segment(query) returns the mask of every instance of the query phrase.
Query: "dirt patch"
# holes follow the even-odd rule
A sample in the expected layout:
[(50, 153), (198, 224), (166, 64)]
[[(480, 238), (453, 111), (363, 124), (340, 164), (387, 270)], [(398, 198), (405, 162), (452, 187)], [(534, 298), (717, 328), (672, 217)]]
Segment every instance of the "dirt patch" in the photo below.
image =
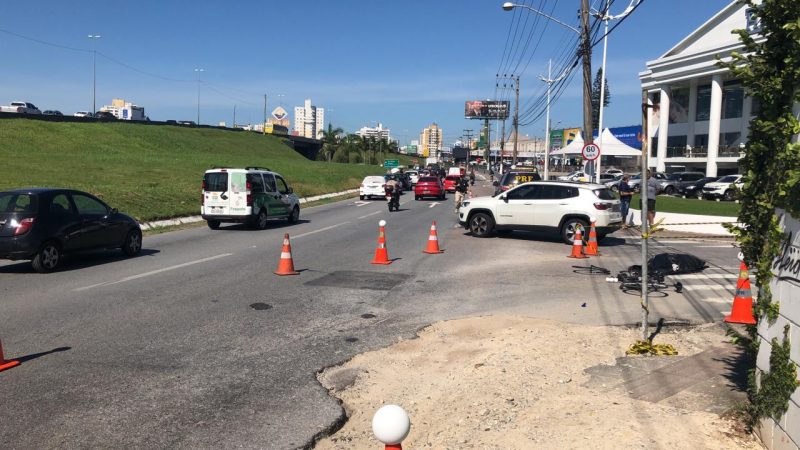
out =
[[(411, 416), (412, 428), (403, 448), (463, 449), (606, 448), (730, 449), (734, 448), (757, 449), (763, 448), (751, 437), (736, 431), (736, 421), (712, 413), (635, 399), (622, 390), (587, 383), (591, 377), (584, 370), (602, 364), (612, 365), (638, 336), (638, 331), (624, 328), (579, 326), (529, 318), (497, 316), (457, 320), (434, 324), (420, 332), (418, 339), (400, 342), (386, 349), (357, 356), (343, 366), (330, 368), (319, 375), (320, 382), (342, 401), (349, 419), (339, 432), (319, 442), (315, 449), (381, 448), (371, 433), (371, 417), (381, 405), (393, 403), (403, 406)], [(662, 333), (655, 341), (674, 345), (683, 356), (695, 355), (706, 349), (726, 344), (724, 334), (717, 329), (705, 328)], [(343, 370), (349, 379), (356, 374), (354, 383), (341, 383)]]

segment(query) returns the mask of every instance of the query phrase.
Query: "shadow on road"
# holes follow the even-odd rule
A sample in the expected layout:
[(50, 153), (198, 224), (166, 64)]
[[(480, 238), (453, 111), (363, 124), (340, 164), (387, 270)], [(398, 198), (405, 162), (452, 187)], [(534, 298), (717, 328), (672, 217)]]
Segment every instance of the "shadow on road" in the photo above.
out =
[(68, 351), (73, 348), (67, 346), (65, 347), (61, 347), (55, 348), (49, 351), (31, 354), (19, 357), (10, 358), (17, 361), (22, 363), (42, 357), (50, 354), (59, 352)]
[(296, 222), (290, 223), (285, 220), (270, 220), (266, 229), (264, 230), (260, 230), (247, 224), (232, 224), (228, 225), (222, 224), (219, 229), (219, 231), (240, 231), (257, 232), (283, 228), (310, 223), (312, 221), (305, 219), (301, 219)]
[[(131, 257), (124, 255), (118, 250), (97, 251), (72, 253), (64, 256), (63, 262), (57, 267), (56, 272), (67, 272), (86, 268), (104, 264), (150, 256), (154, 255), (160, 252), (159, 250), (143, 248), (138, 255)], [(19, 261), (16, 263), (0, 267), (0, 273), (18, 274), (31, 273), (36, 273), (33, 269), (29, 261)]]

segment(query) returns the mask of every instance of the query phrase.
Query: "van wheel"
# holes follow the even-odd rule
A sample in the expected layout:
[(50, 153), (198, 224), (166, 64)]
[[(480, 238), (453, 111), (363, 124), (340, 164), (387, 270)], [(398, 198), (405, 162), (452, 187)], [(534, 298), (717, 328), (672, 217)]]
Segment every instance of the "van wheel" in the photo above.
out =
[(723, 196), (725, 201), (733, 201), (735, 196), (734, 191), (731, 189), (725, 191), (724, 196)]
[(294, 223), (298, 222), (300, 213), (299, 208), (300, 207), (295, 206), (292, 211), (290, 215), (287, 218), (288, 222), (290, 223)]
[(207, 220), (207, 224), (210, 229), (214, 230), (218, 230), (220, 226), (220, 221), (216, 220)]
[(470, 231), (473, 236), (483, 238), (487, 237), (491, 234), (494, 224), (492, 217), (484, 213), (475, 213), (469, 220), (469, 227)]
[(32, 261), (32, 266), (35, 271), (39, 273), (49, 273), (56, 269), (61, 261), (61, 249), (57, 242), (53, 241), (46, 241), (37, 253)]
[(140, 252), (142, 245), (142, 235), (140, 230), (135, 229), (130, 231), (127, 235), (122, 247), (122, 252), (127, 256), (134, 256)]
[(257, 229), (262, 230), (266, 229), (268, 224), (268, 217), (265, 209), (263, 208), (262, 208), (257, 216), (255, 221), (255, 225)]
[(564, 243), (571, 245), (574, 243), (575, 233), (578, 227), (581, 227), (582, 238), (584, 241), (587, 239), (588, 229), (588, 224), (584, 219), (571, 218), (566, 220), (562, 226), (561, 231), (562, 239)]
[(675, 188), (671, 186), (667, 186), (664, 190), (664, 192), (666, 195), (670, 195), (674, 194), (675, 190)]
[(360, 195), (360, 200), (364, 200), (365, 199), (365, 195)]

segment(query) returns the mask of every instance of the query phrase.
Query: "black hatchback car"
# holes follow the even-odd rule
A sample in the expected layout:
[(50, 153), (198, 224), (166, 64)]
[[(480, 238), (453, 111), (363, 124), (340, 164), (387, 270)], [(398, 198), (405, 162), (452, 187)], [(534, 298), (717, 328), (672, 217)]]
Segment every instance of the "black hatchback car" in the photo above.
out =
[(495, 195), (506, 191), (520, 184), (533, 181), (541, 181), (542, 179), (538, 172), (530, 171), (510, 170), (512, 171), (505, 172), (500, 180), (494, 183), (495, 189)]
[(31, 260), (34, 270), (41, 273), (51, 272), (57, 268), (64, 254), (83, 250), (121, 248), (124, 254), (132, 257), (141, 251), (142, 237), (140, 226), (136, 220), (111, 208), (102, 201), (88, 193), (69, 189), (33, 188), (0, 192), (0, 259), (21, 260)]

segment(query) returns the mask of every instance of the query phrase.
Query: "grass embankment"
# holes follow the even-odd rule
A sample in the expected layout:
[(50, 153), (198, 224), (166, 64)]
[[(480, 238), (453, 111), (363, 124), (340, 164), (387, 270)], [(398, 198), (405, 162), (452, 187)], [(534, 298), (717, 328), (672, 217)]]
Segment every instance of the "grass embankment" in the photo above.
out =
[(126, 123), (65, 123), (20, 119), (0, 120), (0, 159), (4, 164), (0, 185), (0, 190), (22, 187), (40, 186), (73, 188), (93, 193), (114, 207), (141, 220), (150, 220), (199, 213), (199, 199), (202, 177), (205, 170), (215, 165), (233, 167), (256, 166), (267, 167), (283, 175), (298, 195), (302, 197), (357, 188), (364, 176), (385, 173), (381, 167), (309, 161), (282, 143), (280, 138), (252, 133), (209, 129), (142, 125)]
[[(657, 196), (656, 209), (657, 212), (667, 212), (676, 213), (734, 217), (738, 216), (739, 210), (739, 204), (735, 202), (718, 201), (709, 200), (687, 199), (663, 195)], [(634, 195), (631, 205), (632, 208), (639, 209), (639, 195)]]

